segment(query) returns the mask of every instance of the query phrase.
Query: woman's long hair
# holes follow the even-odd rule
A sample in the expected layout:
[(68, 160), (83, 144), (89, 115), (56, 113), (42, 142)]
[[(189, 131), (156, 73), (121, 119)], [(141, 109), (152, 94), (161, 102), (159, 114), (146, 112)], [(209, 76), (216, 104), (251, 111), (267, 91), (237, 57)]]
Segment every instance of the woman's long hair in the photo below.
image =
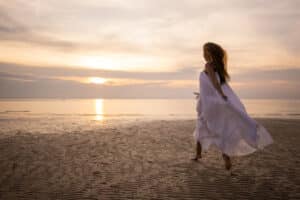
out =
[(209, 42), (208, 42), (203, 45), (204, 49), (208, 51), (211, 56), (212, 60), (212, 64), (215, 66), (216, 70), (219, 75), (221, 84), (225, 83), (226, 82), (230, 79), (230, 77), (227, 71), (227, 54), (225, 50), (219, 45), (215, 43)]

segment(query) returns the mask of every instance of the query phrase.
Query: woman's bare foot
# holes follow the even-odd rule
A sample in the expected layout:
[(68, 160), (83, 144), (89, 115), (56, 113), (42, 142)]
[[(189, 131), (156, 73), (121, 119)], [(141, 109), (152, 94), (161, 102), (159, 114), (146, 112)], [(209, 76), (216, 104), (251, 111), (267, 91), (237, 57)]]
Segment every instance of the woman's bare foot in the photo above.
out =
[(202, 156), (200, 155), (196, 155), (195, 157), (190, 160), (197, 161), (199, 161), (197, 160), (202, 158)]
[(225, 168), (226, 170), (230, 170), (232, 166), (232, 164), (230, 158), (230, 157), (225, 154), (222, 154), (225, 164)]
[(202, 147), (200, 143), (200, 142), (197, 141), (196, 146), (196, 156), (190, 160), (197, 161), (199, 161), (197, 160), (202, 158), (201, 154), (202, 152)]

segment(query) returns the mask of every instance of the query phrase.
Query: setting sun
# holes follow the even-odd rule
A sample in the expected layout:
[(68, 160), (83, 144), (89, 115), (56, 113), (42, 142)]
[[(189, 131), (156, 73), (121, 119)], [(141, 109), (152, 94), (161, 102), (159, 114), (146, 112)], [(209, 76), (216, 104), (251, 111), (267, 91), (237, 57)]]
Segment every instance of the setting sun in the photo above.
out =
[(88, 80), (89, 83), (98, 84), (104, 84), (107, 80), (103, 78), (97, 77), (89, 77)]

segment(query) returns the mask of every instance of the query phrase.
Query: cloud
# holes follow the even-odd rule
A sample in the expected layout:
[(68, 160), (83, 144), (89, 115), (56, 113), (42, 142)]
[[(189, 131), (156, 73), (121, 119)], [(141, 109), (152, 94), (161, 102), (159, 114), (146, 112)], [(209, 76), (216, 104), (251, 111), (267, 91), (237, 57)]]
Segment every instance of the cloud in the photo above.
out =
[(15, 19), (9, 16), (6, 10), (0, 7), (0, 41), (12, 41), (16, 42), (29, 43), (35, 45), (39, 45), (58, 48), (67, 49), (74, 48), (74, 44), (71, 43), (66, 41), (57, 39), (50, 37), (44, 36), (38, 33), (37, 33), (33, 30), (19, 22)]
[(15, 73), (30, 74), (37, 77), (46, 77), (67, 76), (65, 77), (72, 76), (82, 77), (93, 76), (97, 76), (105, 78), (121, 78), (132, 79), (155, 80), (184, 80), (197, 79), (197, 74), (200, 69), (193, 67), (187, 67), (177, 70), (179, 71), (167, 72), (137, 72), (116, 70), (112, 71), (113, 70), (93, 69), (88, 69), (72, 68), (55, 66), (53, 67), (33, 67), (24, 65), (20, 65), (7, 63), (0, 63), (0, 72), (11, 73)]
[[(204, 63), (202, 56), (202, 44), (207, 41), (214, 41), (221, 44), (229, 53), (229, 71), (232, 75), (232, 83), (239, 93), (247, 97), (280, 97), (280, 91), (273, 94), (268, 82), (273, 84), (282, 89), (282, 94), (285, 98), (298, 96), (295, 87), (298, 83), (300, 64), (300, 46), (298, 37), (300, 33), (300, 15), (298, 9), (300, 5), (299, 1), (260, 0), (246, 1), (235, 0), (223, 1), (212, 0), (208, 1), (189, 0), (185, 1), (171, 0), (152, 1), (148, 0), (92, 0), (88, 1), (74, 0), (33, 1), (18, 0), (0, 1), (0, 60), (1, 96), (49, 96), (53, 97), (61, 95), (89, 97), (101, 91), (101, 95), (114, 97), (118, 96), (137, 97), (147, 90), (146, 96), (168, 96), (190, 97), (190, 91), (197, 87), (198, 75)], [(115, 86), (99, 86), (83, 84), (69, 78), (85, 78), (95, 76), (113, 79)], [(86, 57), (91, 57), (95, 60), (106, 58), (101, 64), (95, 63), (103, 68), (112, 68), (117, 64), (118, 70), (113, 71), (101, 69), (86, 69), (87, 64), (78, 65), (81, 59)], [(270, 94), (264, 93), (262, 89), (270, 90)], [(131, 84), (123, 85), (128, 80), (132, 80)], [(196, 83), (195, 87), (191, 89), (194, 79)], [(116, 84), (119, 80), (123, 84)], [(49, 89), (49, 94), (44, 93)], [(56, 87), (60, 88), (55, 92)]]
[[(193, 98), (191, 93), (198, 90), (198, 80), (199, 70), (188, 66), (185, 70), (179, 70), (175, 72), (164, 72), (160, 73), (154, 72), (130, 72), (102, 70), (91, 70), (75, 69), (55, 67), (49, 68), (22, 66), (0, 63), (0, 89), (1, 97), (27, 97), (60, 98), (151, 98)], [(300, 84), (298, 80), (300, 76), (300, 69), (296, 68), (291, 69), (269, 70), (264, 70), (258, 71), (254, 69), (250, 71), (236, 74), (232, 74), (232, 80), (230, 83), (236, 92), (243, 98), (300, 98), (300, 94), (298, 88)], [(98, 77), (111, 79), (113, 81), (102, 85), (90, 84), (76, 80), (79, 79), (87, 78), (90, 77)]]
[(149, 83), (113, 86), (105, 85), (85, 84), (73, 81), (59, 80), (52, 79), (36, 80), (32, 82), (27, 82), (17, 81), (13, 79), (6, 79), (0, 78), (0, 97), (19, 98), (80, 98), (186, 98), (192, 95), (191, 89), (183, 88), (174, 88), (165, 86), (160, 83)]
[[(259, 6), (255, 11), (251, 13), (251, 19), (257, 30), (261, 34), (265, 40), (267, 45), (271, 40), (273, 43), (286, 50), (293, 55), (300, 55), (300, 43), (297, 37), (300, 33), (300, 27), (299, 29), (300, 21), (300, 14), (299, 10), (300, 2), (298, 1), (266, 1), (263, 5)], [(268, 5), (268, 9), (265, 8), (264, 5)], [(264, 43), (261, 44), (264, 45)]]
[[(114, 54), (153, 55), (158, 60), (164, 58), (168, 60), (173, 60), (171, 65), (175, 68), (179, 66), (198, 66), (202, 64), (201, 52), (203, 43), (209, 40), (221, 43), (229, 52), (231, 65), (246, 68), (264, 64), (267, 66), (300, 65), (298, 36), (299, 32), (299, 14), (297, 10), (299, 6), (299, 1), (240, 1), (236, 0), (226, 1), (200, 1), (192, 0), (184, 1), (170, 0), (154, 1), (144, 0), (116, 1), (81, 1), (77, 0), (55, 1), (17, 1), (1, 2), (0, 39), (3, 45), (11, 46), (11, 43), (3, 43), (9, 41), (14, 43), (27, 43), (26, 49), (37, 44), (46, 50), (53, 51), (53, 55), (61, 56), (74, 52), (75, 56), (87, 54), (105, 54), (110, 53)], [(49, 63), (53, 58), (49, 57), (44, 63)], [(26, 50), (18, 46), (19, 51)], [(65, 53), (57, 55), (57, 51)], [(10, 62), (12, 60), (5, 60), (1, 61)]]

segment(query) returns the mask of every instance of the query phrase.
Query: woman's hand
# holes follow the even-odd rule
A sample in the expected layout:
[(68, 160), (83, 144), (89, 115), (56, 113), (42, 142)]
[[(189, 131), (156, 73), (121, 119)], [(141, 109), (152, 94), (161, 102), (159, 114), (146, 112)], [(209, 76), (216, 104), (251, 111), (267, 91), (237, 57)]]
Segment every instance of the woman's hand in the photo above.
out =
[(196, 96), (196, 100), (197, 98), (198, 100), (200, 93), (196, 92), (192, 93)]

